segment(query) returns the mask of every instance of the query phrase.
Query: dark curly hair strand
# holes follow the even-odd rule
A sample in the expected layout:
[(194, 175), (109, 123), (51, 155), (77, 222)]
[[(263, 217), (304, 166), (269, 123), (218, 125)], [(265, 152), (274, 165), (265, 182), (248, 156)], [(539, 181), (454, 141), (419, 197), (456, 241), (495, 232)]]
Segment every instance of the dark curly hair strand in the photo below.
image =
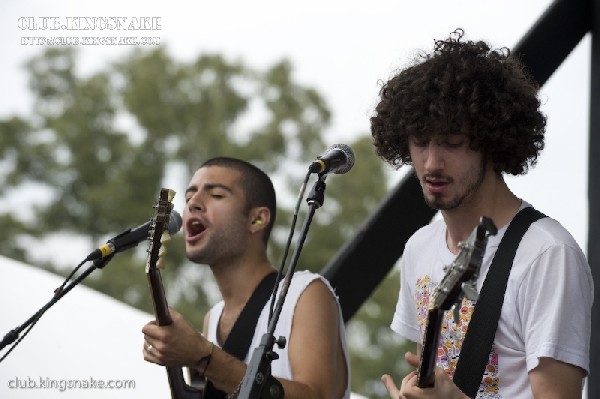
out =
[(535, 165), (539, 152), (543, 149), (546, 118), (539, 110), (538, 85), (527, 73), (519, 59), (511, 55), (508, 48), (493, 50), (485, 42), (461, 41), (465, 31), (457, 29), (445, 40), (436, 41), (433, 53), (421, 55), (412, 66), (405, 69), (385, 83), (380, 92), (380, 100), (370, 121), (373, 140), (378, 155), (395, 167), (411, 163), (408, 147), (408, 138), (413, 135), (422, 140), (435, 135), (445, 135), (465, 133), (469, 135), (471, 148), (480, 151), (492, 161), (497, 172), (517, 175), (526, 173), (530, 167)]

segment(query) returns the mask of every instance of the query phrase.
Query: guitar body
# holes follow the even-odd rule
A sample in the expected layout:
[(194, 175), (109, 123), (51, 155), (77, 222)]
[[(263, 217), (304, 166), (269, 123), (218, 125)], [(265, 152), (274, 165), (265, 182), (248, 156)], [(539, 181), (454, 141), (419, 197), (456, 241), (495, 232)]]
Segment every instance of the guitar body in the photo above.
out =
[[(162, 280), (159, 265), (165, 252), (164, 247), (161, 252), (161, 247), (169, 240), (167, 228), (169, 219), (173, 205), (171, 201), (175, 193), (171, 190), (161, 189), (158, 203), (155, 206), (155, 213), (152, 220), (152, 228), (150, 232), (150, 246), (148, 250), (148, 259), (146, 269), (146, 273), (153, 302), (155, 313), (156, 321), (159, 326), (165, 326), (172, 324), (172, 319), (170, 315)], [(182, 369), (177, 367), (166, 367), (167, 375), (172, 399), (204, 399), (203, 380), (195, 382), (192, 377), (192, 385), (188, 385), (184, 378)], [(163, 237), (163, 233), (168, 238)]]
[(421, 354), (421, 359), (417, 374), (417, 385), (422, 388), (428, 388), (434, 386), (436, 361), (442, 323), (444, 316), (444, 312), (449, 310), (465, 297), (475, 301), (478, 295), (475, 287), (489, 235), (495, 235), (497, 230), (491, 219), (483, 217), (480, 224), (474, 229), (468, 240), (459, 245), (460, 251), (453, 263), (445, 268), (446, 272), (440, 283), (431, 296), (425, 333)]

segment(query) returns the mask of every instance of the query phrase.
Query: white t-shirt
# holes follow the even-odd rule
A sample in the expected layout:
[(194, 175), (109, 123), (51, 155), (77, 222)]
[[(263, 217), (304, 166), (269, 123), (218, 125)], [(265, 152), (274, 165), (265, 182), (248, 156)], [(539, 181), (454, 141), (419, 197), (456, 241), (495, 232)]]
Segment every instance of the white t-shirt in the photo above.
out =
[[(533, 398), (527, 373), (537, 366), (541, 357), (549, 357), (578, 366), (588, 372), (591, 324), (591, 308), (593, 300), (593, 282), (589, 266), (583, 253), (571, 235), (556, 220), (544, 218), (532, 224), (519, 245), (510, 274), (496, 334), (489, 360), (477, 398), (503, 398), (518, 399)], [(391, 325), (392, 330), (414, 342), (422, 343), (426, 325), (428, 299), (444, 275), (443, 267), (451, 264), (455, 257), (449, 250), (446, 243), (446, 226), (443, 220), (438, 220), (420, 229), (408, 240), (401, 262), (401, 286), (398, 303)], [(462, 300), (459, 322), (455, 324), (451, 310), (445, 313), (436, 363), (452, 377), (458, 360), (462, 343), (475, 303), (466, 298)], [(494, 255), (507, 226), (503, 226), (496, 235), (489, 238), (477, 285), (480, 291)]]
[[(301, 295), (311, 282), (318, 279), (324, 282), (337, 299), (334, 291), (329, 282), (319, 275), (308, 271), (297, 271), (291, 279), (287, 294), (273, 335), (277, 337), (284, 336), (287, 341), (285, 348), (281, 350), (276, 344), (273, 349), (280, 357), (271, 363), (271, 374), (275, 377), (280, 377), (289, 380), (294, 380), (289, 359), (288, 349), (295, 307)], [(268, 332), (268, 321), (271, 299), (269, 299), (260, 314), (245, 363), (249, 363), (255, 349), (259, 346), (264, 334)], [(223, 310), (224, 302), (220, 301), (211, 308), (210, 312), (207, 339), (217, 345), (217, 325)], [(348, 384), (343, 399), (350, 399), (350, 374), (349, 357), (345, 337), (345, 330), (340, 307), (338, 303), (340, 322), (339, 332), (346, 361), (347, 377)], [(283, 280), (279, 287), (278, 296), (283, 284)]]

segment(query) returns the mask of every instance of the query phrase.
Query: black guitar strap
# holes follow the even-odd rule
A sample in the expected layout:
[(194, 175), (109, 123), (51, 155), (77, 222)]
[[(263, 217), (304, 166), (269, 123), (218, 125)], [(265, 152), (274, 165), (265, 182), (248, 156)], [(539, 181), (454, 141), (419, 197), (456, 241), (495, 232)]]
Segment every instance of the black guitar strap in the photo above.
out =
[[(276, 280), (277, 272), (272, 272), (263, 278), (263, 279), (255, 289), (252, 295), (240, 314), (222, 348), (226, 352), (242, 361), (246, 358), (259, 317), (262, 310), (273, 292), (273, 288)], [(226, 397), (226, 393), (216, 389), (210, 381), (206, 382), (204, 398), (211, 399), (221, 399)]]
[(532, 223), (547, 216), (531, 207), (527, 207), (518, 212), (509, 225), (499, 245), (481, 290), (479, 298), (475, 306), (462, 346), (459, 358), (453, 379), (456, 385), (467, 395), (472, 398), (476, 397), (488, 361), (495, 335), (507, 285), (508, 279), (515, 255), (521, 239)]

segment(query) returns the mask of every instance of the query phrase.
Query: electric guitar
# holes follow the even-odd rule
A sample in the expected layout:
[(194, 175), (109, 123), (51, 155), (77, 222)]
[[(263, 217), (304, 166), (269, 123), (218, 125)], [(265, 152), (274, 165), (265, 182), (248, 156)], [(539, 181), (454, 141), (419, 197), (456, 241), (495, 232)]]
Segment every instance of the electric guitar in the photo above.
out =
[[(169, 220), (173, 207), (172, 200), (176, 192), (172, 190), (162, 188), (160, 192), (158, 202), (154, 206), (154, 212), (149, 237), (149, 241), (148, 258), (146, 268), (146, 272), (155, 312), (156, 321), (159, 326), (171, 325), (172, 321), (169, 311), (161, 276), (160, 268), (164, 262), (163, 256), (166, 254), (166, 245), (170, 240), (170, 236), (167, 228)], [(183, 376), (183, 370), (180, 368), (167, 366), (166, 369), (171, 392), (172, 399), (200, 399), (204, 397), (204, 393), (201, 382), (195, 383), (193, 375), (190, 376), (192, 385), (188, 385)]]
[(417, 371), (417, 385), (422, 388), (434, 386), (434, 373), (444, 312), (454, 307), (454, 316), (457, 321), (459, 314), (459, 306), (455, 306), (465, 297), (474, 301), (478, 299), (476, 284), (487, 243), (488, 237), (497, 233), (497, 229), (492, 220), (486, 217), (482, 217), (480, 223), (473, 231), (467, 240), (459, 244), (460, 251), (453, 262), (445, 268), (445, 275), (430, 297), (429, 302), (428, 318), (427, 322), (419, 367)]

